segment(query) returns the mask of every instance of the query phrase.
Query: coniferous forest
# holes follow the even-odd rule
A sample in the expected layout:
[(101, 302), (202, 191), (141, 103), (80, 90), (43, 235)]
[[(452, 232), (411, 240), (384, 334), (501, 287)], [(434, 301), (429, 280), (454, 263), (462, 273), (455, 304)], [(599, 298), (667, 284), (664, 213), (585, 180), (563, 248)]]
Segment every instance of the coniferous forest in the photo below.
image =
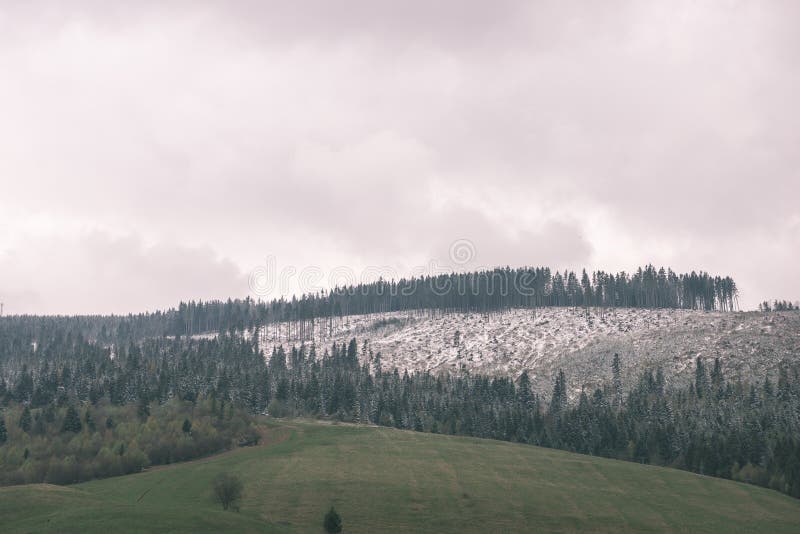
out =
[(168, 312), (171, 318), (170, 333), (174, 335), (189, 335), (210, 331), (251, 328), (255, 325), (285, 322), (294, 324), (298, 337), (307, 337), (314, 324), (314, 319), (327, 319), (330, 323), (346, 315), (422, 310), (444, 313), (461, 312), (489, 313), (517, 308), (557, 307), (561, 306), (611, 308), (661, 308), (733, 311), (737, 305), (738, 290), (732, 278), (693, 272), (679, 275), (671, 270), (648, 265), (632, 274), (622, 272), (615, 274), (598, 271), (589, 275), (584, 269), (579, 275), (572, 271), (558, 272), (545, 267), (512, 269), (504, 268), (468, 273), (454, 273), (388, 281), (382, 280), (336, 288), (287, 300), (277, 299), (267, 302), (244, 300), (181, 303), (178, 309)]
[(43, 317), (35, 316), (6, 317), (6, 327), (25, 332), (31, 341), (57, 326), (71, 333), (104, 343), (135, 341), (149, 337), (194, 335), (208, 332), (252, 330), (256, 326), (286, 322), (300, 338), (309, 338), (312, 329), (328, 326), (348, 315), (421, 310), (437, 313), (475, 312), (487, 314), (517, 308), (535, 309), (540, 307), (657, 308), (734, 311), (737, 307), (738, 290), (733, 278), (693, 272), (679, 275), (671, 270), (649, 265), (630, 274), (623, 272), (615, 274), (597, 271), (589, 275), (584, 269), (579, 275), (572, 271), (558, 272), (545, 267), (512, 269), (505, 268), (469, 273), (455, 273), (387, 281), (383, 280), (341, 287), (289, 299), (281, 298), (264, 302), (251, 299), (237, 299), (181, 302), (176, 309), (120, 316)]
[(43, 481), (60, 483), (137, 471), (146, 466), (194, 457), (255, 440), (250, 418), (253, 414), (318, 417), (428, 432), (465, 435), (512, 441), (671, 467), (764, 485), (800, 498), (800, 368), (787, 362), (777, 375), (750, 382), (724, 376), (719, 361), (697, 358), (694, 383), (685, 387), (671, 386), (658, 368), (646, 372), (625, 388), (619, 376), (626, 363), (616, 357), (611, 369), (596, 370), (609, 376), (606, 387), (592, 391), (570, 391), (563, 371), (552, 378), (551, 396), (534, 395), (527, 373), (518, 377), (484, 376), (464, 371), (452, 374), (412, 373), (382, 367), (380, 354), (354, 339), (345, 345), (285, 347), (264, 355), (257, 336), (234, 330), (211, 339), (157, 336), (132, 340), (126, 331), (109, 329), (106, 333), (113, 341), (99, 342), (86, 327), (97, 328), (92, 319), (12, 318), (0, 320), (0, 479), (4, 484)]

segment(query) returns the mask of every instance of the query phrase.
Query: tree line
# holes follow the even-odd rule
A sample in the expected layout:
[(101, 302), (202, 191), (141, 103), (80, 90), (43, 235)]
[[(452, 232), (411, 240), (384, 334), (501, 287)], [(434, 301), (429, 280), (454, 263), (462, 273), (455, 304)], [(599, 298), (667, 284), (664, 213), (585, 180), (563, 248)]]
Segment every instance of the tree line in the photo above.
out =
[(122, 316), (0, 316), (0, 342), (6, 329), (25, 332), (30, 344), (57, 328), (66, 335), (80, 336), (106, 344), (141, 340), (148, 337), (187, 336), (211, 332), (239, 332), (267, 325), (274, 329), (289, 328), (290, 337), (311, 339), (314, 329), (327, 328), (331, 330), (347, 315), (396, 312), (443, 313), (464, 312), (495, 313), (517, 308), (532, 309), (559, 306), (613, 308), (617, 307), (660, 308), (733, 311), (737, 308), (738, 289), (731, 276), (714, 276), (704, 272), (678, 274), (669, 269), (648, 265), (631, 273), (557, 271), (546, 267), (503, 268), (467, 273), (456, 273), (378, 281), (345, 286), (299, 296), (262, 301), (251, 298), (184, 302), (168, 310)]
[(589, 274), (584, 269), (579, 275), (572, 271), (559, 272), (546, 267), (512, 269), (508, 267), (469, 273), (454, 273), (357, 284), (287, 299), (280, 298), (269, 301), (237, 300), (181, 303), (173, 316), (172, 335), (189, 335), (203, 332), (241, 330), (260, 325), (271, 325), (272, 329), (293, 328), (290, 337), (310, 339), (315, 328), (333, 328), (335, 322), (349, 315), (406, 311), (449, 313), (458, 312), (496, 313), (511, 309), (564, 306), (611, 308), (620, 307), (734, 311), (737, 307), (738, 289), (732, 278), (694, 272), (679, 275), (671, 270), (649, 265), (632, 273), (620, 272), (615, 274), (598, 271)]
[(759, 311), (763, 312), (780, 311), (800, 311), (800, 303), (798, 302), (792, 303), (791, 301), (783, 300), (774, 300), (773, 303), (766, 301), (759, 303)]

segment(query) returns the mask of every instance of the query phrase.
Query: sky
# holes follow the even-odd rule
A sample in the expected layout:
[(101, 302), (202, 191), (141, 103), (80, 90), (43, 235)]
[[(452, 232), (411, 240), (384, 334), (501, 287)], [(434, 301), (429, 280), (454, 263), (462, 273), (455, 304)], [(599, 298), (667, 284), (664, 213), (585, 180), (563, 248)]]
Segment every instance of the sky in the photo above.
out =
[(766, 299), (800, 299), (800, 32), (800, 3), (791, 1), (553, 2), (441, 0), (437, 2), (362, 0), (128, 2), (4, 0), (0, 3), (0, 298), (7, 313), (127, 313), (167, 308), (181, 300), (253, 296), (267, 298), (365, 279), (501, 265), (627, 271), (648, 263), (734, 276), (744, 309)]

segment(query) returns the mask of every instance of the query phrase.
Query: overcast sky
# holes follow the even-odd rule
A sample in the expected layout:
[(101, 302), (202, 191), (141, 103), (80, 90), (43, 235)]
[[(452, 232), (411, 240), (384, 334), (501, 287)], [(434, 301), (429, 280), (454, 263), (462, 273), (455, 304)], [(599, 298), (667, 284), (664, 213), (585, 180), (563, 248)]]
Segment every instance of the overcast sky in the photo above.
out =
[[(289, 283), (258, 286), (262, 297), (384, 270), (402, 275), (430, 268), (531, 265), (629, 271), (644, 263), (729, 274), (737, 280), (745, 308), (765, 298), (800, 298), (800, 31), (800, 3), (792, 1), (649, 2), (413, 1), (171, 2), (1, 1), (0, 6), (0, 295), (7, 313), (76, 313), (145, 311), (174, 305), (180, 299), (252, 295), (251, 272), (283, 271)], [(475, 251), (466, 263), (450, 258), (451, 244), (460, 239)], [(291, 280), (291, 267), (306, 278)]]

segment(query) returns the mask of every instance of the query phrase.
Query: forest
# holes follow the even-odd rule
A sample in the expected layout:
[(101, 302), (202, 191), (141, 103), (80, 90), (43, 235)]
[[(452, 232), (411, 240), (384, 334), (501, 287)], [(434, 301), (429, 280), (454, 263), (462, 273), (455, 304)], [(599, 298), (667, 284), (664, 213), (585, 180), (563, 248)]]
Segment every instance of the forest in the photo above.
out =
[(732, 278), (693, 272), (679, 275), (671, 270), (649, 265), (630, 274), (623, 272), (615, 274), (597, 271), (589, 275), (584, 269), (580, 274), (570, 271), (561, 272), (544, 267), (511, 269), (504, 268), (468, 273), (454, 273), (388, 281), (382, 280), (332, 289), (289, 299), (279, 298), (268, 301), (237, 299), (181, 302), (178, 307), (163, 311), (117, 316), (44, 317), (23, 315), (6, 317), (0, 324), (0, 337), (3, 327), (25, 332), (32, 342), (56, 327), (104, 344), (137, 341), (148, 337), (187, 336), (211, 332), (239, 332), (270, 324), (277, 329), (280, 323), (287, 323), (297, 338), (310, 339), (313, 328), (331, 328), (346, 315), (403, 311), (422, 311), (438, 313), (478, 312), (487, 314), (517, 308), (559, 307), (563, 306), (608, 308), (623, 307), (734, 311), (737, 307), (738, 289)]
[(609, 308), (618, 307), (647, 308), (668, 308), (733, 311), (737, 306), (738, 290), (732, 278), (693, 272), (679, 275), (671, 270), (648, 265), (632, 274), (622, 272), (615, 274), (598, 271), (589, 275), (584, 269), (579, 276), (573, 271), (559, 272), (546, 267), (513, 269), (504, 268), (468, 273), (454, 273), (388, 281), (382, 280), (334, 289), (287, 300), (282, 298), (267, 302), (243, 301), (182, 303), (174, 313), (170, 333), (174, 335), (190, 335), (203, 332), (251, 329), (258, 325), (291, 323), (298, 338), (309, 338), (309, 330), (316, 326), (314, 319), (327, 319), (329, 329), (335, 320), (347, 315), (419, 310), (447, 313), (479, 312), (489, 313), (512, 309), (564, 306)]
[[(61, 483), (134, 471), (145, 465), (180, 460), (250, 440), (249, 414), (318, 417), (420, 431), (473, 436), (519, 442), (632, 461), (662, 465), (764, 485), (800, 498), (800, 368), (786, 362), (778, 374), (751, 383), (725, 377), (718, 361), (697, 358), (694, 382), (688, 387), (671, 387), (659, 368), (645, 372), (636, 383), (624, 388), (619, 374), (625, 363), (616, 356), (611, 369), (597, 371), (608, 375), (607, 386), (593, 391), (571, 391), (563, 371), (552, 377), (552, 395), (545, 397), (533, 394), (528, 374), (517, 377), (485, 376), (464, 371), (448, 374), (408, 373), (382, 367), (380, 354), (355, 341), (318, 350), (314, 345), (277, 349), (265, 356), (256, 337), (233, 332), (210, 339), (162, 337), (106, 346), (54, 326), (32, 344), (29, 332), (4, 328), (0, 356), (0, 450), (4, 483), (41, 480)], [(52, 455), (56, 468), (45, 464)], [(166, 436), (167, 445), (159, 444), (160, 435)]]
[(250, 445), (258, 442), (259, 436), (250, 416), (244, 411), (211, 398), (190, 401), (174, 398), (163, 404), (148, 402), (144, 396), (134, 404), (116, 405), (106, 399), (85, 403), (70, 401), (66, 395), (61, 395), (58, 400), (49, 402), (37, 408), (21, 403), (7, 403), (0, 417), (0, 485), (36, 483), (66, 484), (138, 472), (149, 466), (183, 461), (223, 451), (237, 445)]

